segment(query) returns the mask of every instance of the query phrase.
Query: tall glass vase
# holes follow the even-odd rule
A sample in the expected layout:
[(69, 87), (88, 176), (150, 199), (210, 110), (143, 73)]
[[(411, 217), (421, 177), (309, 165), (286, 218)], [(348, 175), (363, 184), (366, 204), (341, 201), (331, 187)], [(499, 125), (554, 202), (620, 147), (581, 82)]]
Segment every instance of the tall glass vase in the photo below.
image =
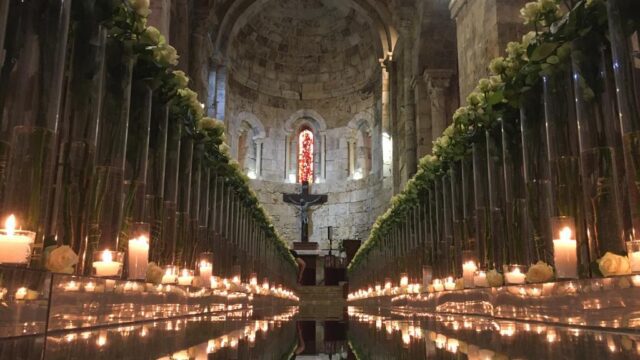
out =
[(437, 271), (438, 271), (436, 262), (437, 260), (437, 246), (438, 232), (437, 221), (436, 198), (434, 183), (430, 182), (427, 188), (427, 200), (426, 204), (428, 207), (428, 227), (429, 229), (426, 246), (428, 255), (426, 263), (432, 266), (436, 275), (438, 275)]
[(189, 214), (191, 197), (191, 180), (192, 172), (193, 150), (194, 143), (191, 135), (184, 133), (180, 143), (180, 158), (178, 180), (179, 185), (178, 198), (177, 226), (176, 247), (176, 261), (181, 264), (185, 264), (187, 260), (186, 246), (188, 246), (190, 239), (190, 218)]
[(470, 151), (460, 162), (461, 183), (461, 196), (463, 211), (463, 221), (462, 250), (466, 250), (470, 251), (477, 256), (477, 243), (475, 235), (475, 211), (474, 188), (473, 161), (472, 154)]
[(506, 224), (506, 261), (510, 264), (530, 264), (534, 262), (534, 245), (529, 241), (528, 222), (528, 208), (524, 176), (522, 142), (520, 127), (519, 116), (515, 115), (507, 118), (502, 118), (500, 122), (501, 127), (505, 192)]
[(486, 156), (487, 155), (486, 142), (483, 137), (472, 144), (474, 191), (475, 229), (478, 257), (481, 267), (489, 268), (493, 266), (491, 235), (490, 230), (489, 199), (488, 195), (489, 193), (487, 167)]
[(549, 264), (552, 263), (553, 255), (552, 251), (553, 247), (550, 224), (551, 206), (551, 187), (543, 108), (542, 103), (542, 86), (534, 86), (522, 95), (520, 107), (520, 120), (523, 155), (524, 181), (525, 181), (528, 209), (530, 240), (534, 249), (534, 262), (541, 260)]
[[(169, 114), (169, 109), (168, 104), (163, 101), (158, 96), (154, 96), (152, 106), (152, 117), (150, 133), (147, 180), (145, 191), (145, 222), (150, 224), (151, 243), (150, 247), (151, 259), (157, 262), (161, 262), (163, 252), (166, 245), (162, 240), (163, 226), (163, 216), (166, 166), (167, 162)], [(173, 211), (175, 214), (175, 206)]]
[(60, 114), (61, 100), (71, 5), (70, 1), (6, 0), (2, 3), (9, 2), (4, 47), (0, 52), (5, 52), (0, 73), (0, 184), (4, 186), (1, 200), (3, 214), (15, 214), (23, 229), (35, 231), (37, 235), (33, 249), (32, 266), (38, 266), (41, 259), (43, 238), (51, 234), (52, 213), (50, 213), (56, 156), (56, 147)]
[(460, 271), (458, 266), (456, 253), (457, 253), (454, 242), (453, 201), (452, 194), (451, 175), (449, 173), (441, 177), (443, 199), (444, 215), (444, 232), (445, 236), (442, 244), (445, 251), (445, 257), (447, 265), (447, 274), (454, 276)]
[(63, 138), (61, 146), (62, 156), (62, 164), (60, 168), (61, 178), (58, 196), (61, 197), (56, 233), (60, 243), (68, 245), (78, 254), (83, 240), (87, 237), (90, 196), (90, 192), (95, 164), (95, 157), (103, 87), (103, 81), (105, 68), (106, 30), (100, 24), (100, 20), (90, 7), (91, 2), (75, 2), (74, 6), (79, 18), (74, 25), (74, 36), (72, 40), (70, 74), (68, 79), (64, 115)]
[(619, 154), (616, 150), (616, 145), (621, 139), (613, 125), (615, 121), (611, 105), (615, 103), (613, 94), (609, 90), (607, 84), (609, 71), (605, 64), (602, 52), (602, 39), (580, 39), (572, 43), (572, 61), (573, 83), (577, 118), (582, 176), (583, 199), (586, 219), (590, 261), (593, 263), (608, 251), (621, 254), (625, 252), (625, 237), (622, 204), (618, 184), (620, 184)]
[[(575, 237), (577, 244), (577, 252), (579, 268), (579, 272), (583, 277), (589, 274), (588, 248), (584, 224), (584, 215), (581, 191), (581, 184), (580, 177), (575, 175), (580, 173), (578, 133), (575, 110), (575, 104), (570, 72), (561, 66), (558, 72), (543, 77), (543, 99), (550, 170), (553, 200), (551, 209), (552, 217), (572, 217), (577, 222)], [(555, 238), (559, 238), (559, 234), (551, 234)]]
[(494, 266), (499, 269), (506, 264), (506, 245), (505, 236), (506, 232), (505, 213), (505, 194), (502, 143), (502, 138), (500, 128), (490, 129), (485, 131), (485, 137), (487, 153), (487, 170), (489, 190), (489, 212), (492, 243), (491, 251), (494, 262)]
[(437, 262), (438, 276), (451, 276), (447, 274), (449, 269), (447, 254), (449, 249), (445, 246), (447, 233), (445, 227), (445, 210), (443, 188), (441, 178), (436, 178), (434, 182), (434, 188), (436, 212), (436, 218), (435, 216), (438, 237), (435, 239), (436, 256)]
[(451, 166), (450, 172), (451, 176), (451, 202), (453, 225), (453, 247), (456, 251), (456, 266), (462, 264), (461, 251), (464, 249), (463, 245), (465, 242), (464, 209), (463, 175), (462, 171), (463, 161), (456, 161)]
[(114, 39), (108, 39), (105, 59), (106, 69), (104, 83), (102, 108), (100, 116), (96, 154), (96, 167), (92, 181), (88, 236), (83, 241), (80, 252), (82, 267), (82, 273), (88, 274), (92, 271), (91, 264), (93, 252), (98, 249), (121, 250), (125, 247), (125, 241), (119, 241), (120, 230), (123, 217), (123, 194), (124, 172), (127, 142), (131, 93), (132, 73), (135, 60), (129, 47)]
[(201, 192), (202, 168), (203, 144), (198, 142), (194, 143), (193, 153), (191, 181), (189, 217), (189, 225), (188, 247), (189, 251), (186, 260), (188, 264), (190, 264), (195, 261), (195, 257), (197, 254), (200, 239), (199, 235), (200, 203), (202, 199)]
[(607, 8), (612, 57), (615, 66), (612, 67), (615, 79), (617, 101), (618, 99), (618, 113), (622, 131), (627, 184), (628, 184), (628, 199), (633, 220), (633, 239), (640, 239), (640, 66), (638, 66), (638, 52), (640, 48), (640, 6), (637, 1), (625, 0), (612, 0), (606, 2)]
[(163, 250), (161, 252), (161, 258), (165, 263), (176, 264), (177, 246), (177, 224), (178, 204), (179, 182), (179, 172), (181, 156), (180, 154), (181, 150), (182, 126), (179, 119), (174, 117), (170, 117), (168, 122), (166, 160), (164, 176), (164, 191), (162, 213), (162, 227), (161, 246)]

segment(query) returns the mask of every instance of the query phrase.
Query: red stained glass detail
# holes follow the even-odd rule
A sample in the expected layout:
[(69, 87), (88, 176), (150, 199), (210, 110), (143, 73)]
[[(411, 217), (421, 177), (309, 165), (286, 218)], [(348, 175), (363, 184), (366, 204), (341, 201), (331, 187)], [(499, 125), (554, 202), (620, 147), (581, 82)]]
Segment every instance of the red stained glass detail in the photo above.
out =
[(312, 183), (313, 175), (313, 148), (314, 144), (313, 133), (307, 129), (300, 132), (299, 138), (298, 155), (298, 181), (301, 183), (307, 181)]

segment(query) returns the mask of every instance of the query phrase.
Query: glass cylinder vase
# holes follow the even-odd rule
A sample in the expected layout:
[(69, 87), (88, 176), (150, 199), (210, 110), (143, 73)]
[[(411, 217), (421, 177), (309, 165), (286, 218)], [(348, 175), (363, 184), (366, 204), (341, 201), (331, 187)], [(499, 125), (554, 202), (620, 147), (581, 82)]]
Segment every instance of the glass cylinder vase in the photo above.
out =
[(489, 195), (486, 155), (487, 155), (486, 142), (483, 137), (472, 144), (473, 177), (474, 183), (474, 198), (475, 228), (476, 240), (479, 263), (482, 268), (487, 268), (493, 264), (492, 252), (490, 250), (492, 247), (491, 241), (489, 207), (489, 202), (488, 193)]
[(51, 206), (55, 164), (57, 155), (56, 146), (59, 129), (59, 121), (71, 7), (71, 1), (57, 0), (47, 1), (33, 0), (17, 1), (8, 1), (8, 11), (4, 45), (0, 51), (4, 58), (0, 72), (0, 182), (3, 186), (0, 197), (3, 215), (14, 214), (23, 221), (25, 229), (36, 231), (32, 265), (39, 266), (42, 254), (43, 239), (50, 234), (52, 221)]
[(502, 139), (500, 127), (485, 131), (485, 137), (487, 153), (487, 176), (489, 188), (489, 209), (491, 240), (492, 247), (487, 251), (491, 251), (494, 264), (494, 268), (500, 269), (505, 262), (506, 253), (505, 228), (505, 197), (502, 143)]
[[(166, 244), (162, 241), (163, 225), (164, 192), (165, 188), (165, 175), (167, 158), (168, 142), (169, 111), (168, 104), (163, 101), (158, 96), (154, 96), (152, 106), (152, 119), (150, 131), (147, 180), (145, 190), (145, 221), (151, 225), (151, 259), (157, 262), (162, 262), (162, 256)], [(173, 211), (175, 214), (175, 207)]]
[(177, 224), (179, 181), (179, 176), (181, 140), (182, 127), (179, 119), (175, 117), (170, 117), (168, 123), (166, 161), (164, 175), (164, 190), (162, 214), (162, 229), (161, 246), (163, 250), (160, 257), (166, 262), (174, 264), (177, 260), (176, 256), (177, 252), (176, 242), (177, 238)]

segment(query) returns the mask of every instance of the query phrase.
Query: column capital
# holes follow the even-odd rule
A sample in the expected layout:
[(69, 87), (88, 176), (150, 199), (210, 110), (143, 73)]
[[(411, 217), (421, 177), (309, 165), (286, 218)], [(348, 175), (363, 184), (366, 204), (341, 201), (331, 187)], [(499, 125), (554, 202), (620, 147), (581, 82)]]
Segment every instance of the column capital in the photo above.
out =
[(423, 74), (423, 79), (427, 84), (429, 91), (439, 91), (448, 89), (450, 86), (451, 80), (455, 72), (449, 69), (426, 69)]

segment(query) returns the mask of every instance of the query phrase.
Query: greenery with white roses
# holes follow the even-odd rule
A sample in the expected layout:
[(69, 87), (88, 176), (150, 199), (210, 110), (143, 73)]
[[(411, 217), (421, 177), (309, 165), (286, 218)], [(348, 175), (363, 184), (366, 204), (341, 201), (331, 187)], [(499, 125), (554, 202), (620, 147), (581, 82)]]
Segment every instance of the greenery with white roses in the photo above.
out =
[[(431, 154), (424, 157), (420, 160), (417, 172), (406, 184), (404, 190), (392, 198), (390, 207), (374, 222), (369, 236), (349, 265), (349, 271), (353, 272), (385, 235), (408, 218), (409, 211), (419, 204), (423, 202), (430, 184), (449, 170), (450, 164), (462, 159), (469, 154), (473, 143), (484, 137), (485, 131), (496, 129), (502, 121), (513, 123), (518, 123), (518, 110), (522, 96), (535, 86), (540, 84), (542, 76), (551, 75), (570, 64), (571, 41), (582, 38), (604, 37), (607, 26), (604, 0), (565, 1), (561, 5), (559, 0), (538, 0), (526, 4), (521, 13), (524, 23), (534, 29), (523, 36), (521, 42), (508, 42), (505, 56), (493, 59), (489, 65), (490, 77), (480, 80), (474, 90), (466, 99), (466, 104), (455, 111), (452, 123), (444, 131), (441, 137), (434, 141)], [(571, 10), (563, 13), (563, 6)], [(585, 91), (589, 91), (589, 85), (585, 83)]]
[(155, 27), (146, 25), (149, 12), (149, 0), (95, 0), (95, 7), (111, 14), (104, 23), (108, 30), (108, 37), (122, 42), (131, 48), (136, 60), (136, 76), (150, 83), (158, 97), (169, 104), (171, 117), (179, 120), (183, 125), (183, 132), (193, 137), (196, 142), (204, 145), (204, 163), (219, 175), (224, 177), (226, 182), (235, 192), (244, 205), (250, 209), (255, 221), (264, 231), (268, 239), (274, 242), (283, 259), (295, 267), (295, 261), (290, 253), (286, 244), (276, 231), (269, 217), (258, 201), (256, 195), (249, 187), (249, 180), (234, 160), (230, 157), (224, 135), (224, 124), (220, 121), (204, 116), (204, 106), (198, 99), (198, 94), (188, 87), (189, 79), (183, 71), (172, 69), (178, 64), (179, 56), (175, 48), (171, 46)]

